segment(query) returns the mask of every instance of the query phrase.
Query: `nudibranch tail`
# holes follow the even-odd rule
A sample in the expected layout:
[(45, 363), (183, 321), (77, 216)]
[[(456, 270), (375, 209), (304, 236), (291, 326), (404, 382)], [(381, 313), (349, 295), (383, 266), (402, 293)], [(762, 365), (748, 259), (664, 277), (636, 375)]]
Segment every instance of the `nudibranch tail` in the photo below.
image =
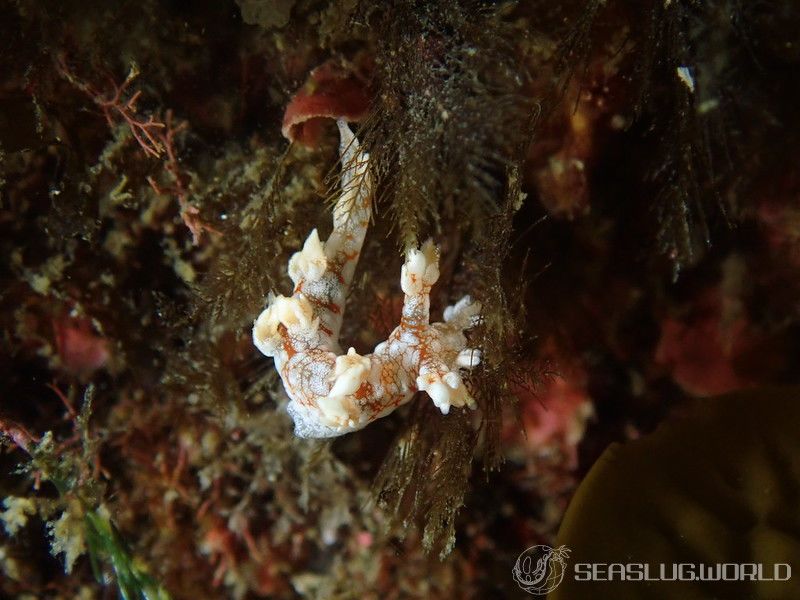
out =
[(254, 343), (263, 354), (273, 357), (290, 400), (287, 409), (294, 421), (296, 435), (303, 437), (331, 437), (360, 429), (409, 401), (418, 390), (426, 391), (443, 414), (447, 414), (451, 406), (475, 408), (475, 403), (463, 382), (459, 371), (474, 368), (480, 361), (480, 351), (468, 347), (464, 331), (476, 324), (481, 306), (467, 297), (444, 311), (445, 323), (430, 323), (430, 290), (439, 278), (439, 253), (432, 241), (408, 250), (401, 272), (401, 287), (405, 295), (400, 325), (369, 354), (361, 356), (351, 347), (345, 355), (338, 344), (346, 300), (371, 217), (372, 185), (369, 170), (369, 157), (345, 122), (340, 119), (341, 191), (333, 210), (333, 231), (326, 241), (321, 241), (316, 229), (310, 233), (303, 246), (289, 261), (288, 272), (295, 286), (291, 297), (271, 296), (267, 307), (255, 321), (253, 329)]

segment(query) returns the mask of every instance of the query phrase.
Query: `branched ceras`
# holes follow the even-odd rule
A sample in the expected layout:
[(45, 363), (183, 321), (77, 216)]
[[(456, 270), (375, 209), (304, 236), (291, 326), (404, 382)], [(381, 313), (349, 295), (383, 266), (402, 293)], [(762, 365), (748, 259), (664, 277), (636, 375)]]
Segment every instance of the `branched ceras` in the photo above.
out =
[(293, 255), (288, 265), (288, 272), (295, 285), (292, 297), (271, 296), (267, 307), (254, 322), (253, 341), (262, 353), (273, 358), (290, 400), (287, 410), (294, 420), (296, 436), (318, 438), (331, 437), (358, 430), (409, 401), (418, 390), (426, 391), (442, 413), (447, 414), (451, 406), (475, 408), (475, 403), (463, 383), (459, 370), (472, 368), (480, 362), (479, 350), (469, 349), (463, 332), (477, 322), (480, 305), (467, 297), (444, 310), (444, 323), (429, 323), (430, 290), (439, 277), (438, 251), (430, 240), (420, 248), (408, 250), (401, 274), (401, 286), (405, 296), (400, 323), (385, 341), (377, 345), (371, 354), (361, 356), (351, 347), (345, 355), (338, 344), (346, 299), (371, 216), (372, 186), (369, 171), (369, 157), (344, 121), (340, 119), (341, 192), (333, 211), (333, 231), (326, 242), (320, 240), (316, 229), (311, 232), (301, 250)]

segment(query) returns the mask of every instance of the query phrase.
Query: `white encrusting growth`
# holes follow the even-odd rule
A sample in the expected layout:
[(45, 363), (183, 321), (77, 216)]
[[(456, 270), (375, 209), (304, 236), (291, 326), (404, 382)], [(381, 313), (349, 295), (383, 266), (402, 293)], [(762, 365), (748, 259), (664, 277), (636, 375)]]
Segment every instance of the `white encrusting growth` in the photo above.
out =
[(288, 410), (295, 423), (295, 434), (301, 437), (332, 437), (360, 429), (410, 400), (418, 390), (426, 391), (443, 414), (448, 414), (451, 406), (475, 408), (475, 403), (464, 384), (459, 371), (472, 368), (480, 363), (480, 351), (469, 348), (463, 332), (477, 322), (480, 306), (467, 297), (444, 310), (444, 323), (429, 323), (430, 291), (439, 276), (437, 248), (429, 240), (419, 249), (408, 250), (401, 274), (401, 287), (405, 295), (400, 323), (384, 342), (379, 343), (370, 355), (361, 356), (352, 348), (342, 354), (339, 339), (346, 299), (370, 219), (372, 186), (368, 169), (369, 157), (344, 121), (339, 120), (342, 192), (333, 210), (333, 232), (324, 243), (314, 229), (302, 247), (289, 261), (288, 272), (295, 285), (292, 297), (270, 296), (267, 307), (254, 322), (253, 341), (262, 353), (273, 358), (290, 399)]

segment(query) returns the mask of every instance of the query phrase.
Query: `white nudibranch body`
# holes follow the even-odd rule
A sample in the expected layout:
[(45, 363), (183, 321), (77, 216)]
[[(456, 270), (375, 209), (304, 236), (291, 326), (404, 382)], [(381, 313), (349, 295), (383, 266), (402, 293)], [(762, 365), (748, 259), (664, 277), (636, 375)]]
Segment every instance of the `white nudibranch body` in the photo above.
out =
[(444, 323), (429, 323), (430, 289), (439, 278), (438, 249), (429, 240), (419, 249), (408, 250), (401, 272), (401, 287), (405, 295), (400, 323), (384, 342), (379, 343), (371, 354), (361, 356), (352, 348), (342, 354), (339, 338), (346, 299), (371, 216), (372, 187), (368, 169), (369, 157), (344, 121), (339, 119), (342, 191), (333, 211), (333, 232), (324, 243), (314, 229), (302, 247), (289, 261), (288, 273), (295, 285), (292, 297), (270, 296), (267, 307), (254, 322), (253, 341), (262, 354), (273, 358), (290, 400), (287, 408), (295, 423), (296, 436), (317, 438), (332, 437), (360, 429), (409, 401), (418, 390), (425, 391), (444, 415), (452, 406), (475, 408), (475, 404), (458, 371), (475, 367), (480, 361), (480, 351), (468, 347), (464, 331), (477, 323), (480, 306), (467, 297), (444, 310)]

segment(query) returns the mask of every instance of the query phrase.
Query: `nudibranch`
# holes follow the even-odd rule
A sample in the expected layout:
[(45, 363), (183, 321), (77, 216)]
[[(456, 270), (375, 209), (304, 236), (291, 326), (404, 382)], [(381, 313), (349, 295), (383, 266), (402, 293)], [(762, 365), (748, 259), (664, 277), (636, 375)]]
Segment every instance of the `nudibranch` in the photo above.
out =
[(480, 350), (468, 348), (464, 331), (475, 325), (479, 318), (480, 305), (467, 296), (444, 310), (444, 322), (430, 323), (430, 290), (439, 277), (438, 250), (431, 241), (407, 251), (401, 271), (401, 286), (405, 295), (400, 322), (387, 339), (376, 346), (371, 354), (361, 356), (351, 347), (345, 354), (338, 343), (346, 300), (372, 213), (372, 183), (369, 171), (369, 158), (344, 120), (340, 120), (341, 191), (333, 210), (333, 230), (326, 242), (321, 240), (316, 229), (311, 231), (302, 249), (293, 255), (288, 264), (288, 273), (295, 286), (291, 297), (270, 295), (267, 308), (254, 320), (253, 342), (264, 355), (273, 358), (289, 398), (288, 411), (295, 423), (295, 434), (300, 437), (328, 438), (358, 430), (409, 401), (418, 390), (425, 391), (444, 415), (452, 406), (475, 408), (475, 403), (463, 382), (460, 371), (475, 367), (480, 361)]

